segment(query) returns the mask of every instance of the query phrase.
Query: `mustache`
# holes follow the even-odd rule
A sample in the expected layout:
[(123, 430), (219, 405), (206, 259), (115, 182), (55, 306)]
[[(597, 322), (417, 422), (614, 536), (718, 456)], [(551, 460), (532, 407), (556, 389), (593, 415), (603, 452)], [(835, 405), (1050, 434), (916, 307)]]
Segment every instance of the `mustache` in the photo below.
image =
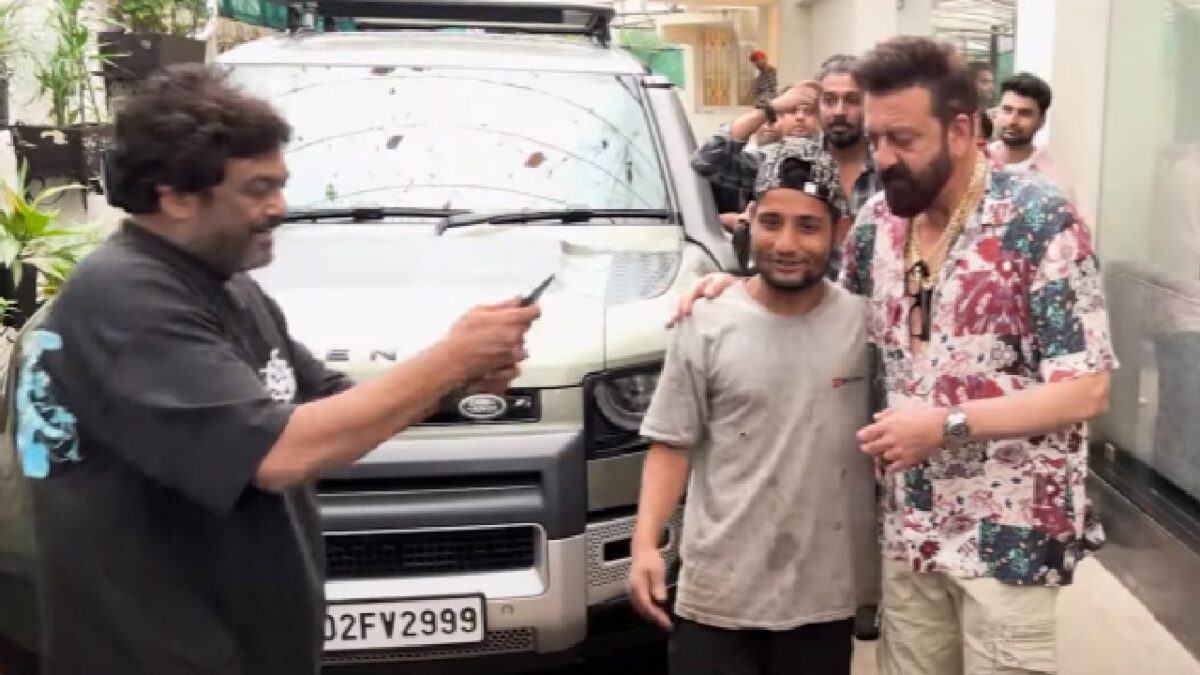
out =
[(903, 182), (911, 182), (913, 178), (913, 173), (907, 167), (897, 164), (880, 171), (879, 175), (881, 180), (886, 183)]
[(256, 231), (261, 232), (273, 230), (283, 224), (283, 216), (274, 216), (266, 219), (254, 225), (253, 228)]

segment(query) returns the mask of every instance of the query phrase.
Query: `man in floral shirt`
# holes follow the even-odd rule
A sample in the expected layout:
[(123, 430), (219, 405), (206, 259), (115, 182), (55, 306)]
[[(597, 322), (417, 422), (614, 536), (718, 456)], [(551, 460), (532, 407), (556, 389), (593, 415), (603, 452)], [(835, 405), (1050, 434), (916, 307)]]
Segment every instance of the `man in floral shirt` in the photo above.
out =
[[(847, 242), (842, 283), (869, 299), (868, 331), (881, 407), (873, 423), (859, 432), (860, 445), (879, 462), (884, 560), (880, 675), (940, 675), (1056, 672), (1055, 600), (1091, 542), (1086, 521), (1087, 434), (1084, 422), (1106, 408), (1109, 371), (1116, 367), (1095, 253), (1087, 226), (1059, 189), (1038, 175), (1017, 175), (991, 168), (975, 144), (973, 115), (979, 100), (969, 68), (951, 47), (923, 38), (898, 37), (879, 45), (860, 61), (854, 73), (866, 92), (867, 130), (885, 190), (864, 207)], [(709, 278), (693, 295), (714, 296), (731, 282)]]

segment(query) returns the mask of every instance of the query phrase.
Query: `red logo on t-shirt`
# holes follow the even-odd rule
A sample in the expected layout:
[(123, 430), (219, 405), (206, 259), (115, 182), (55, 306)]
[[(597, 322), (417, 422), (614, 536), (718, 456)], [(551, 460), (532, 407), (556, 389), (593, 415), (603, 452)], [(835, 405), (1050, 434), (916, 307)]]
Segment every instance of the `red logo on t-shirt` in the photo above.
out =
[(854, 377), (835, 377), (832, 381), (832, 387), (836, 389), (848, 384), (861, 381), (865, 378), (861, 376), (856, 376)]

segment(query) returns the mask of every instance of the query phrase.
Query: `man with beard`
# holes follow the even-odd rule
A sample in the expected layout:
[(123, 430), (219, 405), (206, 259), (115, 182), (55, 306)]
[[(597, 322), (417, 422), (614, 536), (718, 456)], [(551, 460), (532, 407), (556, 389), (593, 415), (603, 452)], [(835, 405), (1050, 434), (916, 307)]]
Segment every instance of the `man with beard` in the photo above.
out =
[(1038, 172), (1057, 184), (1070, 195), (1072, 191), (1046, 147), (1037, 147), (1034, 142), (1035, 136), (1045, 125), (1049, 108), (1052, 101), (1052, 90), (1044, 80), (1030, 73), (1019, 73), (1005, 80), (1001, 86), (1002, 96), (996, 120), (1000, 130), (999, 139), (989, 145), (989, 154), (996, 166), (1014, 172)]
[[(818, 78), (820, 89), (818, 116), (823, 132), (824, 146), (837, 163), (842, 188), (849, 201), (850, 223), (855, 219), (865, 203), (882, 189), (877, 170), (864, 132), (863, 93), (852, 71), (857, 58), (847, 55), (836, 55), (823, 62)], [(845, 236), (843, 231), (838, 238), (839, 251), (834, 260), (840, 261), (840, 245)]]
[(874, 490), (871, 462), (859, 451), (853, 434), (868, 420), (867, 358), (863, 301), (824, 278), (833, 245), (833, 227), (846, 208), (833, 163), (814, 141), (793, 138), (769, 153), (758, 176), (751, 231), (758, 277), (703, 308), (676, 327), (642, 433), (653, 442), (644, 466), (630, 581), (632, 602), (639, 613), (668, 630), (673, 626), (666, 609), (665, 567), (657, 548), (664, 523), (675, 509), (691, 467), (669, 672), (680, 675), (770, 675), (803, 672), (849, 675), (851, 663), (852, 621), (857, 605), (876, 588), (878, 556), (870, 501)]
[[(1055, 602), (1059, 588), (1070, 583), (1078, 562), (1102, 540), (1086, 499), (1087, 420), (1106, 409), (1109, 372), (1116, 367), (1096, 257), (1087, 225), (1060, 191), (1041, 176), (992, 170), (975, 144), (973, 114), (979, 104), (970, 71), (951, 46), (923, 38), (900, 37), (879, 44), (854, 70), (865, 90), (867, 127), (885, 189), (862, 210), (847, 244), (843, 285), (868, 299), (868, 335), (882, 408), (857, 437), (881, 469), (884, 561), (880, 675), (948, 675), (994, 673), (1051, 673), (1056, 671)], [(712, 297), (733, 282), (728, 276), (701, 281), (694, 294)]]
[(429, 412), (442, 396), (469, 381), (482, 390), (503, 392), (524, 356), (523, 337), (539, 310), (512, 302), (469, 310), (439, 342), (375, 379), (359, 385), (326, 368), (290, 336), (280, 309), (244, 272), (271, 261), (274, 230), (287, 208), (282, 191), (288, 176), (282, 152), (292, 130), (269, 105), (228, 85), (218, 70), (188, 65), (157, 75), (125, 103), (117, 119), (109, 176), (109, 199), (132, 217), (77, 268), (41, 322), (24, 337), (17, 391), (35, 391), (37, 400), (17, 403), (18, 451), (31, 486), (38, 555), (45, 675), (317, 675), (322, 644), (324, 564), (318, 515), (310, 486), (322, 473), (356, 460)]

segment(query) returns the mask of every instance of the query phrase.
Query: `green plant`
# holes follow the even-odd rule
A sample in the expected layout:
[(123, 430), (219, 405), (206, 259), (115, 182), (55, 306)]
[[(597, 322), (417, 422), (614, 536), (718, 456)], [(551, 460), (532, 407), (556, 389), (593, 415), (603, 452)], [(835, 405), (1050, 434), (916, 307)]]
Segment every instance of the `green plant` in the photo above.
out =
[(0, 77), (8, 77), (12, 75), (13, 69), (13, 64), (19, 56), (25, 53), (24, 43), (21, 39), (20, 27), (17, 22), (17, 14), (23, 5), (15, 0), (0, 1)]
[(51, 19), (51, 26), (58, 42), (50, 55), (37, 66), (34, 73), (41, 96), (48, 98), (51, 106), (51, 117), (55, 125), (62, 127), (101, 121), (104, 114), (99, 104), (89, 62), (94, 57), (89, 54), (90, 31), (83, 23), (80, 15), (84, 0), (57, 0)]
[[(63, 226), (57, 223), (59, 210), (45, 207), (49, 202), (66, 192), (82, 188), (76, 185), (67, 185), (44, 189), (35, 197), (28, 199), (26, 195), (26, 169), (23, 165), (18, 171), (16, 186), (0, 182), (0, 199), (2, 203), (0, 214), (0, 264), (11, 277), (14, 288), (19, 287), (22, 278), (30, 269), (39, 274), (42, 283), (39, 293), (43, 298), (53, 295), (74, 269), (78, 262), (97, 243), (93, 228)], [(11, 311), (11, 300), (3, 305), (1, 311)]]
[(201, 22), (207, 18), (209, 12), (206, 0), (118, 0), (112, 7), (111, 12), (115, 20), (129, 31), (137, 33), (167, 33), (185, 36), (196, 32)]

